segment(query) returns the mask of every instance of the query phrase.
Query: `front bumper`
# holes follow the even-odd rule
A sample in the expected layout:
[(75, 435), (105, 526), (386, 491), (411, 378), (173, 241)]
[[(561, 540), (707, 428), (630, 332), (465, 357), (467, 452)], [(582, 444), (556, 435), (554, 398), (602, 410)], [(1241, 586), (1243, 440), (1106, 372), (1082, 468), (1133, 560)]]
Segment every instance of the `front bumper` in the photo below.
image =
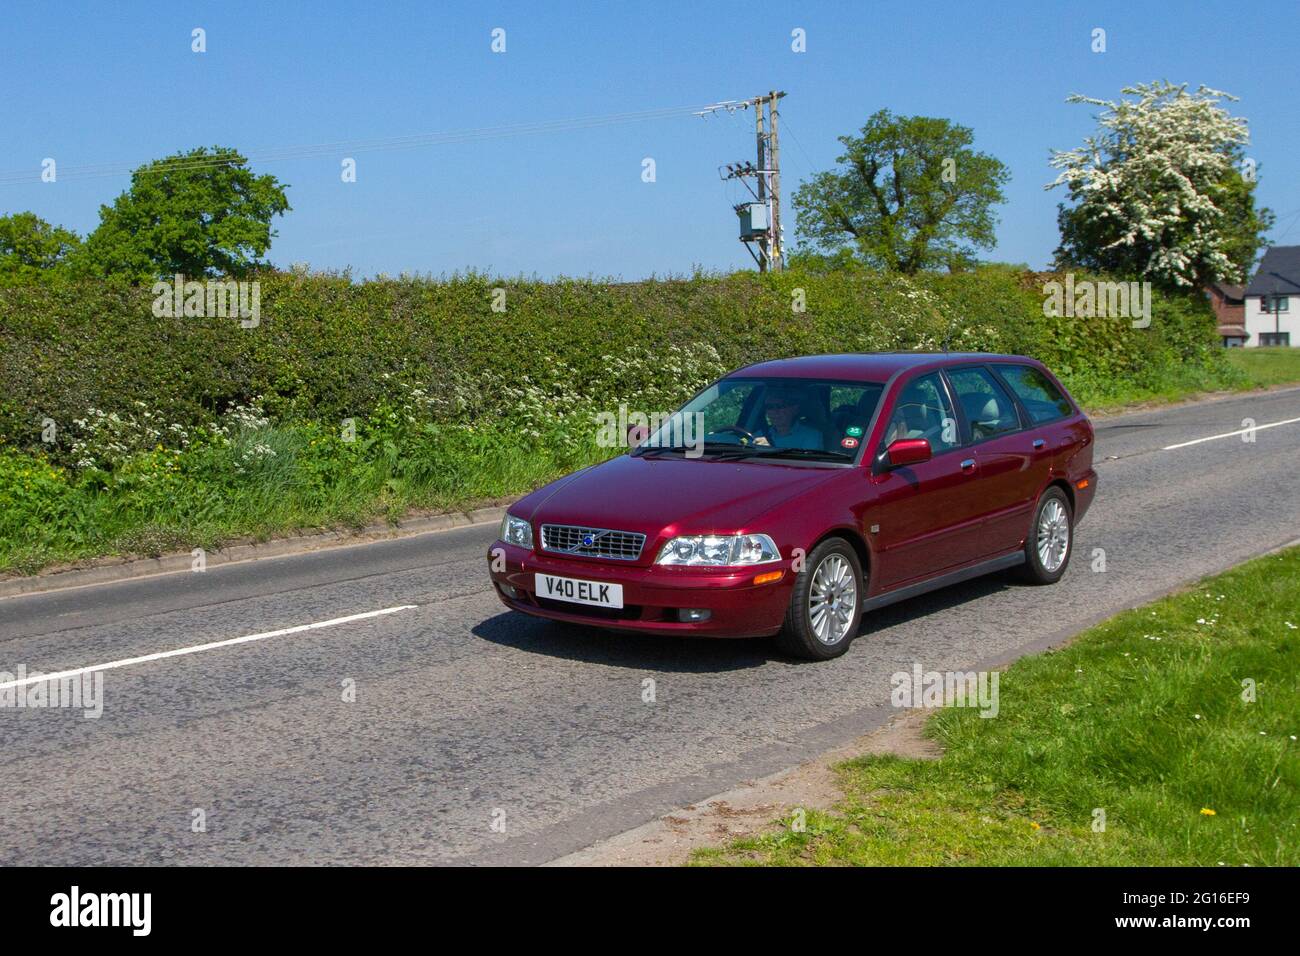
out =
[[(618, 562), (560, 558), (496, 541), (487, 554), (490, 575), (499, 598), (508, 608), (557, 621), (635, 631), (707, 637), (741, 637), (774, 635), (782, 625), (794, 578), (787, 560), (739, 569), (726, 569), (659, 566), (630, 566)], [(622, 585), (624, 608), (617, 610), (538, 598), (535, 575), (539, 573)], [(711, 613), (706, 621), (683, 622), (677, 617), (680, 609), (704, 609)], [(783, 571), (780, 581), (754, 586), (755, 575)], [(503, 590), (503, 584), (515, 590), (513, 598)]]

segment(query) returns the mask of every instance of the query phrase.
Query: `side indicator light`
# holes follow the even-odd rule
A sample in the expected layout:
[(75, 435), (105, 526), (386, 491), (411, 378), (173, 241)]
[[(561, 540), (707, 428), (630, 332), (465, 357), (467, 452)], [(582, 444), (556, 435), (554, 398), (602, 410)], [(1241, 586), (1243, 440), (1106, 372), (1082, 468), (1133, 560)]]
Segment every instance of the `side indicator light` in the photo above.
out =
[(754, 577), (753, 584), (757, 585), (761, 585), (778, 581), (783, 577), (784, 572), (779, 570), (760, 574)]
[(1089, 484), (1089, 480), (1085, 478), (1075, 483), (1078, 489), (1083, 489), (1087, 488)]

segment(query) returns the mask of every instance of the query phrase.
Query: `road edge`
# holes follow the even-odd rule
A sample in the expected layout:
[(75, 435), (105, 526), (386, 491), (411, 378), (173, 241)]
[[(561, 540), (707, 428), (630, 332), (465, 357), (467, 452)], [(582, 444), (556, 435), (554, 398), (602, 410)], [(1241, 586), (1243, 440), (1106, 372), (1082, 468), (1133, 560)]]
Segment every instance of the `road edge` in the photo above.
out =
[(1090, 420), (1095, 422), (1106, 421), (1148, 413), (1181, 408), (1190, 406), (1215, 404), (1240, 399), (1245, 399), (1300, 390), (1300, 384), (1290, 383), (1282, 383), (1255, 389), (1240, 391), (1225, 391), (1205, 392), (1196, 397), (1167, 401), (1142, 401), (1123, 407), (1106, 408), (1098, 411), (1084, 410)]
[[(203, 559), (205, 569), (221, 566), (367, 544), (499, 522), (512, 502), (519, 498), (513, 498), (500, 505), (471, 510), (408, 518), (395, 524), (375, 523), (356, 531), (329, 531), (277, 538), (266, 541), (235, 545), (204, 552)], [(177, 552), (149, 559), (97, 558), (90, 567), (42, 572), (32, 576), (12, 577), (0, 581), (0, 599), (113, 583), (162, 575), (193, 571), (195, 558), (192, 552)]]

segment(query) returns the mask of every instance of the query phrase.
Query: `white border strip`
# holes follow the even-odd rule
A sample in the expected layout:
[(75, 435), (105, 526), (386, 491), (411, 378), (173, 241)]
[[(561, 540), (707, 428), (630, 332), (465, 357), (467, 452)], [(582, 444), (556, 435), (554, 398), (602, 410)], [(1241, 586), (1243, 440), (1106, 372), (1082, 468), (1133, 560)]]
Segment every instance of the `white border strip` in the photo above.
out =
[(362, 613), (219, 641), (176, 649), (69, 670), (0, 683), (0, 691), (31, 684), (64, 679), (90, 673), (113, 669), (263, 640), (274, 637), (298, 633), (380, 616), (418, 607), (417, 605), (402, 605)]
[(1174, 450), (1214, 440), (1245, 434), (1249, 432), (1258, 431), (1278, 426), (1300, 422), (1300, 417), (1254, 426), (1226, 433), (1205, 437), (1182, 443), (1166, 446), (1161, 450)]

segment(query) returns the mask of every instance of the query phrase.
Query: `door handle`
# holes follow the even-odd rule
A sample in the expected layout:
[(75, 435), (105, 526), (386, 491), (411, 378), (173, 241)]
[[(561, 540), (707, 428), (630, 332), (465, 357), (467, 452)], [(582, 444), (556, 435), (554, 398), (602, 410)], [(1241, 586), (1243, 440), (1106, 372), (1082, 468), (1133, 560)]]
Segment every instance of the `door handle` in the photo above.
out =
[(1044, 447), (1046, 443), (1044, 439), (1040, 438), (1034, 440), (1032, 444), (1034, 449), (1040, 449)]
[(976, 462), (974, 458), (964, 460), (959, 464), (962, 471), (968, 472), (974, 469)]

